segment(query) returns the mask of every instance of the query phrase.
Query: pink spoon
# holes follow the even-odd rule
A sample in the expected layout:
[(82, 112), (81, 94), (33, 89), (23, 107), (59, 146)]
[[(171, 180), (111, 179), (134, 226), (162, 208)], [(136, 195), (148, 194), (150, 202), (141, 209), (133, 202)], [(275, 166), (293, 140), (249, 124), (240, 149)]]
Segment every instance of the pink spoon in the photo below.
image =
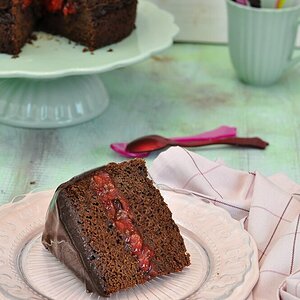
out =
[(141, 153), (154, 151), (162, 149), (171, 146), (194, 147), (222, 144), (223, 145), (230, 145), (242, 147), (247, 147), (261, 149), (265, 149), (268, 145), (268, 143), (257, 137), (235, 137), (219, 139), (202, 140), (194, 141), (180, 141), (176, 141), (159, 136), (155, 135), (150, 135), (137, 139), (133, 141), (127, 145), (126, 150), (132, 153)]
[[(227, 138), (234, 137), (236, 136), (237, 130), (235, 127), (223, 126), (221, 126), (213, 130), (201, 133), (197, 135), (184, 137), (176, 137), (168, 139), (169, 140), (173, 141), (175, 143), (181, 143), (203, 141), (210, 141)], [(151, 153), (149, 152), (144, 152), (134, 153), (126, 150), (128, 144), (126, 143), (114, 143), (110, 145), (110, 146), (112, 150), (125, 157), (132, 158), (142, 158), (146, 157)]]

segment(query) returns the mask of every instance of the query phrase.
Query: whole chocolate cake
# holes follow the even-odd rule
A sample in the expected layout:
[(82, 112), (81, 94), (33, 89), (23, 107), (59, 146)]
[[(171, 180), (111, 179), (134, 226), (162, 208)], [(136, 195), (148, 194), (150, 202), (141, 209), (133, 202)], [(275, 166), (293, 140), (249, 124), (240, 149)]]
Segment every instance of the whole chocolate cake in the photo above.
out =
[(44, 246), (77, 275), (86, 285), (87, 292), (96, 292), (104, 297), (119, 290), (126, 289), (145, 282), (157, 276), (178, 272), (190, 264), (190, 260), (178, 228), (167, 205), (159, 192), (148, 177), (144, 159), (135, 159), (121, 163), (111, 163), (78, 176), (59, 186), (49, 207), (42, 239)]
[(61, 35), (85, 46), (92, 50), (120, 41), (129, 35), (135, 27), (137, 0), (0, 0), (0, 52), (11, 54), (18, 54), (23, 46), (28, 40), (34, 30), (43, 30), (50, 33)]

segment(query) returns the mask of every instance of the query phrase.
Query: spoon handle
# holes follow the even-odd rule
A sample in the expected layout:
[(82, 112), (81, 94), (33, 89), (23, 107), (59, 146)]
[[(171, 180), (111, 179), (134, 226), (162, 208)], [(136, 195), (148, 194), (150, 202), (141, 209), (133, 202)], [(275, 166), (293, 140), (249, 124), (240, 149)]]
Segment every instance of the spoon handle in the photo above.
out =
[(242, 147), (248, 147), (252, 148), (265, 149), (268, 145), (268, 143), (257, 137), (244, 138), (242, 137), (232, 137), (230, 138), (219, 139), (211, 140), (196, 141), (184, 142), (170, 142), (169, 145), (177, 146), (190, 147), (197, 147), (210, 145), (221, 144), (225, 144), (237, 146)]
[(199, 140), (210, 140), (224, 138), (235, 137), (237, 131), (236, 127), (232, 127), (224, 125), (212, 130), (201, 133), (196, 135), (190, 136), (180, 137), (176, 137), (170, 138), (171, 141), (178, 142), (189, 142)]

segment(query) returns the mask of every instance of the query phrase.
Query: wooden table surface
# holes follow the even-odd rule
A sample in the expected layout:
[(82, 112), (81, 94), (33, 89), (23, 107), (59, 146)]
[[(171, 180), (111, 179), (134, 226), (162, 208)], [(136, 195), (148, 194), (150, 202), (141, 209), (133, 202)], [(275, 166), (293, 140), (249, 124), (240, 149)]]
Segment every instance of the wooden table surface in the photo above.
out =
[[(41, 130), (16, 128), (0, 124), (0, 204), (8, 202), (15, 196), (35, 190), (53, 189), (60, 183), (81, 172), (112, 161), (121, 161), (125, 159), (110, 150), (109, 144), (113, 142), (128, 141), (146, 134), (158, 134), (170, 136), (192, 135), (224, 125), (236, 126), (240, 136), (260, 136), (271, 144), (265, 151), (250, 149), (235, 148), (228, 146), (217, 146), (192, 149), (197, 153), (214, 160), (219, 158), (232, 167), (247, 171), (259, 171), (266, 176), (279, 172), (284, 172), (293, 180), (300, 182), (300, 79), (300, 69), (295, 68), (287, 73), (277, 85), (265, 88), (258, 88), (245, 85), (236, 79), (230, 60), (227, 47), (218, 45), (188, 44), (175, 44), (170, 48), (140, 63), (105, 73), (100, 74), (110, 96), (110, 104), (106, 111), (98, 118), (80, 125), (58, 129), (45, 129)], [(157, 151), (146, 159), (149, 164), (158, 155)]]

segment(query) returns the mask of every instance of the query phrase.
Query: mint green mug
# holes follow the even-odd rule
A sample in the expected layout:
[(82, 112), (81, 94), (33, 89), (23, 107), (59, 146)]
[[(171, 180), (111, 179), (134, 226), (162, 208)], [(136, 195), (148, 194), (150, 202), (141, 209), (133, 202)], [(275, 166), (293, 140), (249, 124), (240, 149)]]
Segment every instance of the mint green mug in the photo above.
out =
[(294, 6), (280, 9), (256, 8), (242, 5), (236, 3), (231, 0), (227, 0), (228, 30), (228, 39), (229, 51), (232, 63), (237, 74), (241, 81), (253, 85), (260, 86), (269, 85), (277, 82), (288, 68), (300, 61), (300, 58), (292, 58), (299, 23), (300, 13), (300, 4)]

